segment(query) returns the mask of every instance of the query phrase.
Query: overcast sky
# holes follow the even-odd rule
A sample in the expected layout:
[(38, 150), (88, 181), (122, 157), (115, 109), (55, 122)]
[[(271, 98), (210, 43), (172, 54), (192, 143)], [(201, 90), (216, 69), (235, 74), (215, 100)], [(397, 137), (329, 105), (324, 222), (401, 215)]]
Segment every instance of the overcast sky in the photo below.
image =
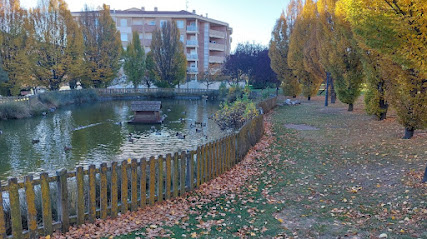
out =
[[(104, 3), (110, 5), (110, 9), (123, 10), (133, 7), (145, 7), (146, 10), (153, 10), (155, 6), (161, 11), (175, 11), (186, 10), (190, 11), (195, 10), (197, 14), (204, 14), (208, 13), (208, 17), (218, 20), (226, 22), (233, 28), (232, 40), (232, 50), (236, 47), (237, 43), (244, 42), (253, 42), (268, 45), (273, 27), (277, 18), (281, 15), (282, 9), (286, 8), (288, 0), (187, 0), (96, 0), (65, 0), (68, 4), (70, 11), (80, 11), (86, 3), (90, 6), (96, 8)], [(26, 8), (35, 6), (38, 0), (21, 0), (21, 5)]]

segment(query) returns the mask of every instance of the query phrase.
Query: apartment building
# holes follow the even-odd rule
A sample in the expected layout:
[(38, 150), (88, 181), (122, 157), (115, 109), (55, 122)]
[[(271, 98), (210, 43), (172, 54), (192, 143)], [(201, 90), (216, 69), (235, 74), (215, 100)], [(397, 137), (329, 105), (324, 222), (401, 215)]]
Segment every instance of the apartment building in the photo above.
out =
[[(217, 20), (209, 18), (207, 14), (205, 16), (196, 14), (194, 10), (192, 12), (184, 11), (160, 11), (156, 8), (152, 11), (147, 11), (143, 8), (133, 8), (125, 10), (110, 10), (111, 15), (114, 20), (121, 35), (121, 39), (124, 49), (132, 39), (132, 32), (135, 31), (139, 33), (140, 40), (146, 52), (149, 52), (152, 39), (153, 32), (168, 21), (175, 21), (180, 31), (180, 39), (184, 45), (184, 50), (187, 57), (187, 75), (190, 80), (197, 80), (209, 69), (218, 69), (230, 53), (232, 28), (227, 23)], [(72, 14), (76, 19), (80, 16), (81, 12), (73, 12)]]

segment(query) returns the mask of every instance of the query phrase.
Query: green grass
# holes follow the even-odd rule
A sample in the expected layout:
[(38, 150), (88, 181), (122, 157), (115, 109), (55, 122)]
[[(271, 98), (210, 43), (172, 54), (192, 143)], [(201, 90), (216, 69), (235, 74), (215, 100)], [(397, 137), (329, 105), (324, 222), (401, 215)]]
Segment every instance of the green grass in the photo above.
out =
[[(400, 140), (403, 129), (397, 122), (392, 112), (388, 120), (379, 122), (364, 113), (360, 101), (354, 112), (348, 113), (345, 105), (338, 103), (327, 108), (322, 106), (323, 102), (320, 97), (311, 102), (305, 101), (299, 106), (284, 106), (276, 108), (272, 116), (274, 143), (265, 151), (265, 156), (258, 159), (261, 174), (246, 183), (240, 194), (233, 199), (230, 195), (224, 195), (199, 208), (194, 208), (192, 213), (177, 225), (163, 228), (174, 238), (189, 238), (192, 234), (202, 238), (236, 238), (240, 237), (271, 238), (280, 235), (286, 238), (298, 236), (300, 238), (334, 238), (341, 237), (376, 238), (384, 232), (391, 238), (427, 238), (427, 186), (420, 183), (427, 156), (427, 148), (426, 131), (421, 131), (411, 140)], [(284, 124), (303, 124), (315, 127), (319, 130), (303, 131), (286, 128)], [(225, 226), (212, 226), (209, 230), (200, 228), (201, 221), (205, 222), (210, 220), (224, 220)], [(140, 231), (116, 238), (133, 238), (146, 231), (143, 227)], [(264, 195), (276, 201), (271, 204)], [(263, 190), (268, 193), (262, 195)]]

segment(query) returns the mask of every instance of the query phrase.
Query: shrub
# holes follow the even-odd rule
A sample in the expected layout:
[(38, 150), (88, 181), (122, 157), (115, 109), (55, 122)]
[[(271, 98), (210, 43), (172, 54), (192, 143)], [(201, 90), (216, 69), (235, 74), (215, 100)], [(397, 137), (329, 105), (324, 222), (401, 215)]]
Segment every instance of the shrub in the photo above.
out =
[(19, 102), (7, 102), (9, 103), (4, 103), (0, 104), (0, 119), (18, 119), (28, 117), (30, 116), (30, 112), (29, 107), (25, 104), (27, 103)]
[(221, 104), (221, 109), (216, 112), (214, 116), (214, 120), (222, 130), (229, 129), (237, 129), (241, 127), (249, 120), (253, 118), (258, 115), (258, 112), (255, 105), (252, 101), (248, 99), (246, 94), (242, 99), (238, 99), (231, 103), (226, 102)]
[(220, 86), (219, 87), (219, 97), (222, 99), (226, 97), (227, 95), (227, 89), (226, 84), (225, 82), (221, 82)]

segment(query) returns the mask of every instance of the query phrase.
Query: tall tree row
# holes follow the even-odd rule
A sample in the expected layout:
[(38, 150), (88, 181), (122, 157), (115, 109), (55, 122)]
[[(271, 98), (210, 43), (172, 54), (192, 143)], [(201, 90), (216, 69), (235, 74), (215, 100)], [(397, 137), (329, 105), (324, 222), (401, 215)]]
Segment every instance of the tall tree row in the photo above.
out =
[(110, 15), (110, 10), (104, 5), (103, 10), (96, 12), (87, 10), (82, 13), (81, 22), (75, 22), (64, 0), (40, 0), (34, 9), (27, 10), (21, 9), (19, 0), (0, 0), (0, 57), (1, 67), (9, 76), (0, 81), (0, 95), (18, 95), (22, 89), (27, 89), (39, 86), (44, 86), (51, 90), (58, 90), (61, 85), (68, 84), (73, 85), (77, 81), (81, 81), (84, 87), (97, 87), (106, 86), (116, 75), (120, 67), (119, 62), (119, 57), (121, 53), (121, 42), (113, 20)]
[(350, 21), (353, 31), (358, 37), (361, 44), (365, 46), (369, 50), (376, 53), (384, 60), (382, 70), (384, 78), (384, 85), (386, 89), (386, 98), (397, 112), (400, 122), (405, 128), (405, 134), (404, 138), (411, 138), (415, 130), (427, 127), (427, 66), (426, 62), (427, 56), (427, 5), (424, 0), (414, 0), (410, 1), (400, 0), (389, 1), (383, 0), (341, 0), (339, 3), (339, 13), (343, 15)]
[(142, 82), (145, 76), (146, 67), (145, 62), (146, 61), (144, 48), (142, 48), (138, 33), (135, 30), (133, 33), (132, 41), (127, 47), (125, 54), (125, 60), (123, 68), (126, 75), (129, 81), (133, 84), (134, 88), (137, 88)]

